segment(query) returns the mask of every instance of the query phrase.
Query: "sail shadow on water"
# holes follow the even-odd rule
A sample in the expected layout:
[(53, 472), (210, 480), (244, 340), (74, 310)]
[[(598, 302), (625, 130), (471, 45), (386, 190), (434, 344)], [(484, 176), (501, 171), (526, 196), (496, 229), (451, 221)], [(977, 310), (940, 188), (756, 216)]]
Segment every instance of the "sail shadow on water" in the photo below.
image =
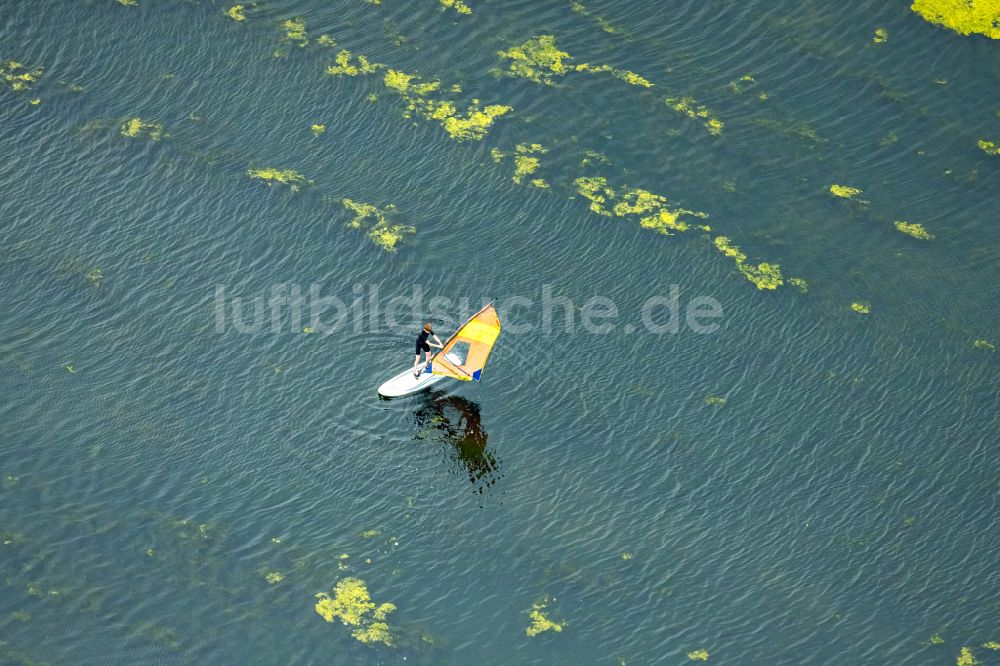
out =
[(482, 424), (479, 405), (461, 396), (447, 394), (442, 391), (432, 391), (423, 395), (414, 414), (414, 421), (419, 429), (413, 438), (420, 440), (440, 442), (445, 445), (444, 451), (449, 463), (449, 471), (466, 475), (478, 494), (483, 494), (497, 483), (502, 476), (500, 462), (487, 446), (488, 434)]

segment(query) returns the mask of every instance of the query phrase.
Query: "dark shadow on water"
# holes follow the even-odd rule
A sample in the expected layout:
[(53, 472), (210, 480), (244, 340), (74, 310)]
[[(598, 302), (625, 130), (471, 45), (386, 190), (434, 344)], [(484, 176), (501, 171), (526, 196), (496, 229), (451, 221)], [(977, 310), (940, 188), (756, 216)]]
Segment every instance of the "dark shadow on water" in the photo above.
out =
[(482, 424), (479, 405), (458, 395), (450, 395), (441, 391), (432, 391), (422, 396), (413, 418), (419, 429), (414, 438), (419, 440), (439, 442), (445, 445), (445, 453), (451, 472), (466, 475), (478, 494), (484, 494), (496, 484), (502, 476), (500, 462), (488, 448), (488, 434)]

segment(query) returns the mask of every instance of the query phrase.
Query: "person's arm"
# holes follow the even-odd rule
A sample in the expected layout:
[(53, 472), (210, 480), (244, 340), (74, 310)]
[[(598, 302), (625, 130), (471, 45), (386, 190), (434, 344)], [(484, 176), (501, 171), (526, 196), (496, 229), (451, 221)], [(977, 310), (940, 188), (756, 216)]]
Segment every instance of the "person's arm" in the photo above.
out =
[(432, 346), (434, 346), (438, 348), (443, 348), (443, 344), (440, 340), (436, 334), (432, 334), (436, 344), (432, 344)]

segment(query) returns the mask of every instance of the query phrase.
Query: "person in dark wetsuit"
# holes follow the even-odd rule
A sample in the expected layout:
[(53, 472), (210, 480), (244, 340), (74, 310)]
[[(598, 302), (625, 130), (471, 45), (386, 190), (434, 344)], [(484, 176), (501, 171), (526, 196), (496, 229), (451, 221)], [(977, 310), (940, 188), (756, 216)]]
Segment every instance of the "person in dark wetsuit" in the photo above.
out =
[[(415, 377), (419, 377), (427, 366), (421, 366), (420, 361), (422, 352), (426, 355), (426, 364), (429, 364), (431, 360), (431, 352), (430, 350), (432, 346), (439, 349), (443, 347), (443, 345), (437, 336), (433, 332), (431, 322), (426, 322), (416, 339), (415, 352), (415, 358), (413, 372)], [(428, 342), (428, 337), (433, 337), (434, 342)]]

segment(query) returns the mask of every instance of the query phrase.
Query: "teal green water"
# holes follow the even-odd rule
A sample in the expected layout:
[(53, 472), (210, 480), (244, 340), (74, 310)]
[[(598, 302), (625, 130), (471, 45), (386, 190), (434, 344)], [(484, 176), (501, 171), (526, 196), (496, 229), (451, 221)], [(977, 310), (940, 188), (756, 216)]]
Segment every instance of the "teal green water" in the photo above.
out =
[[(0, 93), (0, 663), (682, 664), (704, 649), (710, 664), (954, 664), (965, 646), (986, 666), (1000, 660), (984, 643), (1000, 640), (997, 371), (1000, 159), (978, 149), (979, 139), (1000, 141), (1000, 49), (991, 39), (961, 36), (924, 21), (904, 2), (586, 3), (469, 1), (468, 16), (426, 0), (246, 2), (246, 22), (232, 21), (217, 1), (0, 1), (0, 58), (45, 70), (30, 90)], [(408, 362), (413, 336), (380, 323), (373, 331), (216, 333), (215, 286), (248, 301), (286, 283), (317, 285), (349, 302), (355, 283), (395, 297), (419, 284), (429, 296), (496, 298), (504, 324), (538, 323), (541, 310), (509, 307), (513, 296), (539, 299), (543, 285), (581, 305), (593, 295), (612, 298), (622, 313), (608, 336), (566, 330), (501, 336), (483, 382), (387, 403), (374, 389)], [(323, 73), (341, 48), (442, 86), (431, 98), (512, 106), (479, 140), (457, 141), (383, 85), (384, 73), (340, 78)], [(612, 188), (643, 188), (708, 218), (682, 217), (712, 227), (666, 236), (640, 226), (638, 218), (597, 215), (573, 185), (580, 176), (604, 177)], [(655, 86), (633, 86), (607, 73), (554, 75), (552, 85), (493, 75), (500, 51), (547, 33), (578, 63), (635, 71)], [(675, 284), (683, 301), (712, 296), (725, 312), (714, 335), (626, 333), (646, 300)], [(316, 614), (316, 597), (349, 576), (364, 580), (375, 603), (391, 602), (389, 645), (356, 641), (351, 627)], [(387, 253), (354, 227), (342, 198), (373, 204), (413, 232)], [(711, 241), (727, 236), (753, 263), (779, 264), (785, 285), (759, 291)], [(537, 173), (550, 188), (514, 183), (512, 158), (492, 159), (524, 143), (545, 146)], [(312, 181), (297, 192), (248, 179), (247, 168), (295, 169)], [(689, 97), (725, 123), (720, 135), (666, 106), (665, 98)], [(121, 123), (135, 117), (161, 124), (168, 137), (122, 136)], [(527, 635), (534, 603), (563, 630)], [(283, 40), (282, 20), (304, 20), (309, 45)], [(470, 311), (456, 306), (436, 318), (438, 332), (450, 332)], [(922, 224), (935, 238), (919, 240), (895, 230), (895, 220)], [(832, 183), (860, 188), (860, 202), (831, 196)], [(404, 314), (413, 331), (429, 311)]]

